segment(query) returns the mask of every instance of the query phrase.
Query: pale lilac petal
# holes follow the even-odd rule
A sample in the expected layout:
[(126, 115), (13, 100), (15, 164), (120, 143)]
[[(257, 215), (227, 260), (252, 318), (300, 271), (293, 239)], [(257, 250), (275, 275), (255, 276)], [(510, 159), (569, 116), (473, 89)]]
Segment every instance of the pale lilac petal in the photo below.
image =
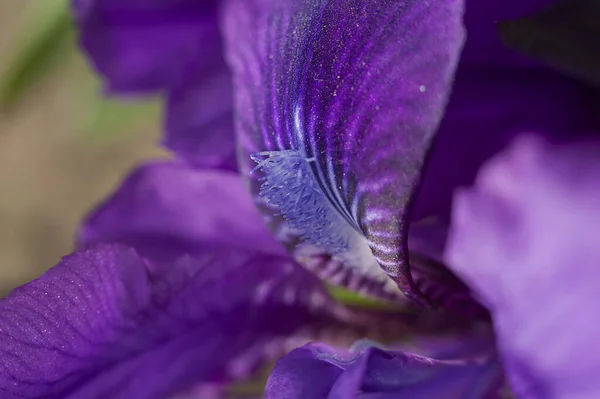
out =
[(225, 9), (225, 31), (228, 60), (234, 76), (238, 136), (241, 148), (240, 168), (247, 174), (257, 165), (260, 170), (249, 176), (254, 191), (267, 215), (282, 215), (291, 237), (301, 237), (303, 242), (345, 259), (364, 275), (387, 280), (384, 270), (409, 294), (414, 290), (408, 269), (406, 244), (410, 203), (420, 177), (425, 155), (442, 114), (463, 39), (462, 20), (462, 0), (436, 2), (379, 0), (374, 2), (352, 0), (283, 2), (274, 0), (229, 0)]
[(283, 255), (285, 251), (271, 235), (257, 211), (244, 183), (239, 175), (233, 172), (197, 169), (180, 164), (167, 162), (155, 162), (143, 166), (132, 173), (115, 193), (88, 216), (79, 233), (78, 240), (80, 245), (87, 246), (102, 242), (118, 242), (133, 246), (144, 255), (159, 260), (173, 260), (186, 253), (195, 255), (208, 247), (232, 245), (238, 247)]
[(511, 148), (490, 161), (479, 174), (475, 187), (459, 192), (455, 199), (452, 227), (447, 255), (450, 266), (466, 281), (491, 310), (498, 336), (499, 344), (512, 385), (518, 395), (525, 398), (565, 398), (592, 397), (600, 392), (597, 371), (600, 367), (600, 356), (596, 350), (600, 327), (600, 318), (595, 305), (600, 287), (600, 249), (597, 239), (600, 222), (600, 143), (586, 142), (577, 145), (551, 144), (538, 137), (525, 137), (516, 141)]
[(172, 394), (202, 383), (220, 384), (229, 380), (249, 376), (261, 362), (283, 354), (295, 333), (297, 338), (341, 325), (342, 321), (354, 319), (354, 315), (334, 303), (317, 279), (289, 259), (230, 248), (226, 251), (207, 252), (198, 258), (181, 259), (175, 264), (156, 267), (137, 255), (134, 250), (119, 246), (103, 246), (70, 255), (37, 280), (17, 289), (0, 302), (0, 396), (4, 399), (163, 399)]

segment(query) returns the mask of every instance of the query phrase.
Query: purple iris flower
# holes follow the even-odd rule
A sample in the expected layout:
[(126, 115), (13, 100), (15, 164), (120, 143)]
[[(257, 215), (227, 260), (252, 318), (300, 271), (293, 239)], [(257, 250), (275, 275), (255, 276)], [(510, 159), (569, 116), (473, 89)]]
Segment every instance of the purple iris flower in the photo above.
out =
[[(0, 397), (54, 399), (207, 397), (223, 395), (226, 383), (251, 375), (261, 364), (281, 357), (265, 385), (267, 398), (500, 398), (505, 392), (505, 375), (511, 389), (521, 398), (593, 398), (600, 389), (594, 379), (600, 357), (591, 351), (599, 324), (587, 310), (598, 285), (595, 272), (600, 256), (592, 236), (599, 215), (597, 145), (556, 145), (598, 131), (597, 92), (502, 47), (493, 22), (519, 17), (545, 6), (545, 0), (494, 2), (450, 0), (296, 0), (73, 0), (73, 10), (81, 30), (81, 43), (112, 95), (161, 94), (166, 102), (164, 144), (176, 154), (177, 160), (145, 164), (128, 177), (118, 190), (86, 219), (78, 235), (79, 249), (37, 280), (15, 290), (0, 303)], [(361, 311), (335, 302), (323, 281), (401, 305), (402, 315)], [(385, 344), (362, 340), (347, 348), (340, 342), (366, 335), (376, 329), (393, 339)], [(435, 318), (439, 334), (424, 336), (424, 316)], [(459, 191), (451, 214), (451, 197), (458, 186), (472, 184), (479, 169), (473, 189)], [(536, 138), (512, 139), (530, 131)], [(511, 141), (512, 147), (491, 158)]]
[(552, 144), (538, 136), (525, 135), (514, 142), (510, 148), (486, 164), (480, 172), (474, 188), (459, 191), (454, 205), (453, 224), (448, 247), (448, 259), (454, 270), (467, 281), (493, 315), (498, 345), (511, 386), (518, 398), (595, 398), (600, 394), (596, 371), (600, 366), (600, 358), (594, 342), (600, 330), (600, 321), (594, 305), (598, 287), (600, 267), (600, 250), (593, 234), (600, 221), (600, 184), (599, 140), (588, 140), (567, 146)]

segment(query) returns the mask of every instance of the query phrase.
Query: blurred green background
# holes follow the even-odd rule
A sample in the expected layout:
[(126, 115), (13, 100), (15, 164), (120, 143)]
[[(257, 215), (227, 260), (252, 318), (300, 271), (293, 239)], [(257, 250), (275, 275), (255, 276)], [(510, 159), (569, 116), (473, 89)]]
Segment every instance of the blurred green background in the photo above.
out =
[(99, 96), (99, 82), (78, 50), (73, 26), (69, 16), (67, 0), (0, 0), (0, 283), (0, 295), (40, 274), (72, 250), (74, 233), (82, 217), (100, 200), (113, 190), (127, 171), (143, 160), (167, 156), (155, 144), (159, 137), (160, 114), (158, 101), (130, 104), (106, 100)]

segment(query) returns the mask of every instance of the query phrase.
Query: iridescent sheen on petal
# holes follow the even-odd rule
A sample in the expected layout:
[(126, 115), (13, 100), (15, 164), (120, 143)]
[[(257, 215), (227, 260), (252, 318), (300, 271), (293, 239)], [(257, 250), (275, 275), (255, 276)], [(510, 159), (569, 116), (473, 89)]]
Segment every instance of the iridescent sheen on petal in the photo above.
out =
[(589, 142), (567, 145), (552, 144), (539, 137), (523, 137), (483, 167), (473, 188), (463, 190), (456, 195), (447, 256), (449, 266), (469, 284), (491, 311), (506, 369), (512, 386), (518, 397), (531, 398), (575, 398), (596, 397), (600, 392), (600, 385), (597, 372), (600, 368), (600, 355), (596, 349), (600, 328), (600, 319), (596, 301), (600, 290), (600, 247), (597, 242), (600, 219), (600, 142)]
[(501, 373), (499, 365), (495, 360), (486, 358), (477, 358), (454, 360), (440, 360), (402, 351), (381, 349), (377, 347), (360, 345), (348, 351), (330, 347), (323, 344), (309, 344), (291, 352), (277, 363), (267, 383), (266, 396), (269, 399), (287, 398), (291, 399), (310, 398), (348, 399), (363, 398), (399, 399), (460, 398), (499, 398), (496, 394)]
[(168, 265), (153, 265), (133, 250), (120, 246), (103, 246), (71, 254), (38, 279), (13, 291), (6, 299), (0, 300), (0, 396), (4, 399), (162, 399), (202, 383), (221, 384), (233, 379), (248, 377), (264, 361), (278, 357), (300, 342), (304, 343), (319, 331), (341, 325), (356, 316), (335, 303), (327, 294), (319, 280), (289, 259), (230, 248), (226, 251), (207, 252), (196, 258), (187, 257)]
[(414, 288), (409, 274), (406, 244), (410, 204), (419, 181), (424, 159), (443, 111), (456, 62), (463, 42), (462, 0), (431, 2), (413, 0), (369, 2), (350, 0), (280, 2), (273, 0), (229, 0), (225, 12), (225, 31), (228, 60), (234, 74), (237, 129), (241, 150), (240, 167), (250, 179), (259, 204), (275, 221), (283, 219), (288, 237), (300, 237), (302, 242), (341, 259), (346, 266), (358, 269), (362, 274), (381, 281), (389, 275), (410, 295)]

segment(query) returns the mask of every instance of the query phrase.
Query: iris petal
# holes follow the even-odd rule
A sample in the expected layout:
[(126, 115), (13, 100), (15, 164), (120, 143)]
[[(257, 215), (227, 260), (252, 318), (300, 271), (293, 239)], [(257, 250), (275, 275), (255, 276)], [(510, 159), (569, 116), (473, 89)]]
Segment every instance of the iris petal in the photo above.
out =
[(429, 145), (442, 113), (463, 38), (461, 1), (430, 2), (381, 0), (367, 3), (358, 0), (304, 1), (295, 2), (230, 0), (225, 10), (225, 30), (228, 60), (234, 74), (237, 128), (241, 150), (240, 166), (249, 177), (261, 208), (273, 219), (272, 226), (279, 223), (291, 232), (277, 234), (288, 237), (290, 246), (295, 246), (294, 236), (343, 259), (343, 263), (377, 279), (386, 278), (380, 267), (407, 292), (412, 292), (412, 282), (408, 270), (406, 242), (409, 209)]
[(512, 386), (518, 396), (528, 398), (562, 398), (593, 397), (600, 392), (596, 370), (600, 369), (600, 357), (595, 349), (600, 329), (600, 321), (595, 305), (600, 285), (600, 254), (596, 232), (600, 223), (600, 165), (598, 158), (600, 147), (598, 142), (563, 145), (552, 144), (540, 137), (521, 137), (509, 148), (485, 165), (478, 175), (476, 186), (457, 193), (447, 254), (449, 266), (466, 281), (490, 309), (497, 332), (499, 345)]
[(354, 350), (348, 351), (334, 348), (321, 344), (309, 344), (292, 352), (278, 362), (267, 383), (266, 397), (270, 399), (283, 398), (298, 398), (313, 397), (339, 399), (370, 398), (495, 398), (501, 375), (499, 364), (492, 359), (439, 360), (411, 353), (394, 350), (386, 350), (372, 346), (357, 346)]
[(219, 64), (214, 71), (204, 71), (201, 67), (191, 66), (183, 73), (182, 81), (173, 87), (168, 95), (167, 100), (165, 127), (165, 135), (162, 144), (193, 166), (237, 171), (235, 136), (233, 124), (232, 93), (232, 87), (231, 76), (225, 65)]
[(73, 12), (79, 27), (79, 39), (81, 46), (103, 81), (105, 91), (118, 95), (139, 95), (159, 92), (167, 97), (165, 136), (162, 143), (184, 160), (196, 166), (236, 170), (232, 109), (232, 96), (231, 77), (223, 58), (221, 37), (218, 24), (219, 0), (73, 0)]
[(153, 265), (130, 248), (113, 245), (105, 245), (70, 255), (37, 280), (17, 289), (0, 302), (0, 397), (8, 399), (24, 398), (67, 399), (162, 399), (173, 393), (204, 383), (220, 383), (247, 376), (264, 360), (283, 354), (290, 344), (305, 342), (320, 331), (343, 326), (344, 321), (355, 317), (333, 301), (316, 278), (289, 259), (231, 248), (226, 251), (205, 252), (198, 257), (181, 259), (175, 264)]
[(167, 0), (72, 0), (73, 12), (80, 29), (80, 42), (97, 71), (105, 78), (106, 90), (113, 92), (130, 93), (149, 92), (168, 88), (177, 82), (182, 72), (187, 65), (201, 59), (207, 66), (213, 62), (220, 62), (220, 44), (217, 21), (217, 1), (212, 0), (199, 2), (194, 0), (171, 1)]
[(458, 187), (472, 184), (477, 172), (484, 163), (512, 142), (514, 138), (523, 132), (532, 131), (553, 139), (570, 139), (574, 136), (585, 136), (600, 129), (600, 96), (598, 90), (584, 85), (556, 71), (544, 64), (510, 49), (503, 44), (497, 30), (497, 21), (519, 19), (552, 3), (552, 0), (506, 0), (501, 2), (469, 0), (465, 12), (465, 23), (468, 38), (465, 43), (456, 75), (451, 96), (428, 160), (426, 169), (413, 212), (414, 221), (434, 217), (448, 218), (454, 190)]
[(171, 162), (154, 162), (142, 166), (128, 176), (114, 194), (106, 200), (86, 218), (79, 232), (78, 241), (81, 246), (89, 246), (101, 243), (118, 242), (135, 247), (139, 252), (158, 261), (171, 261), (186, 253), (193, 255), (211, 247), (233, 246), (281, 255), (285, 254), (285, 250), (270, 234), (256, 209), (243, 181), (237, 173), (215, 170), (202, 170)]

